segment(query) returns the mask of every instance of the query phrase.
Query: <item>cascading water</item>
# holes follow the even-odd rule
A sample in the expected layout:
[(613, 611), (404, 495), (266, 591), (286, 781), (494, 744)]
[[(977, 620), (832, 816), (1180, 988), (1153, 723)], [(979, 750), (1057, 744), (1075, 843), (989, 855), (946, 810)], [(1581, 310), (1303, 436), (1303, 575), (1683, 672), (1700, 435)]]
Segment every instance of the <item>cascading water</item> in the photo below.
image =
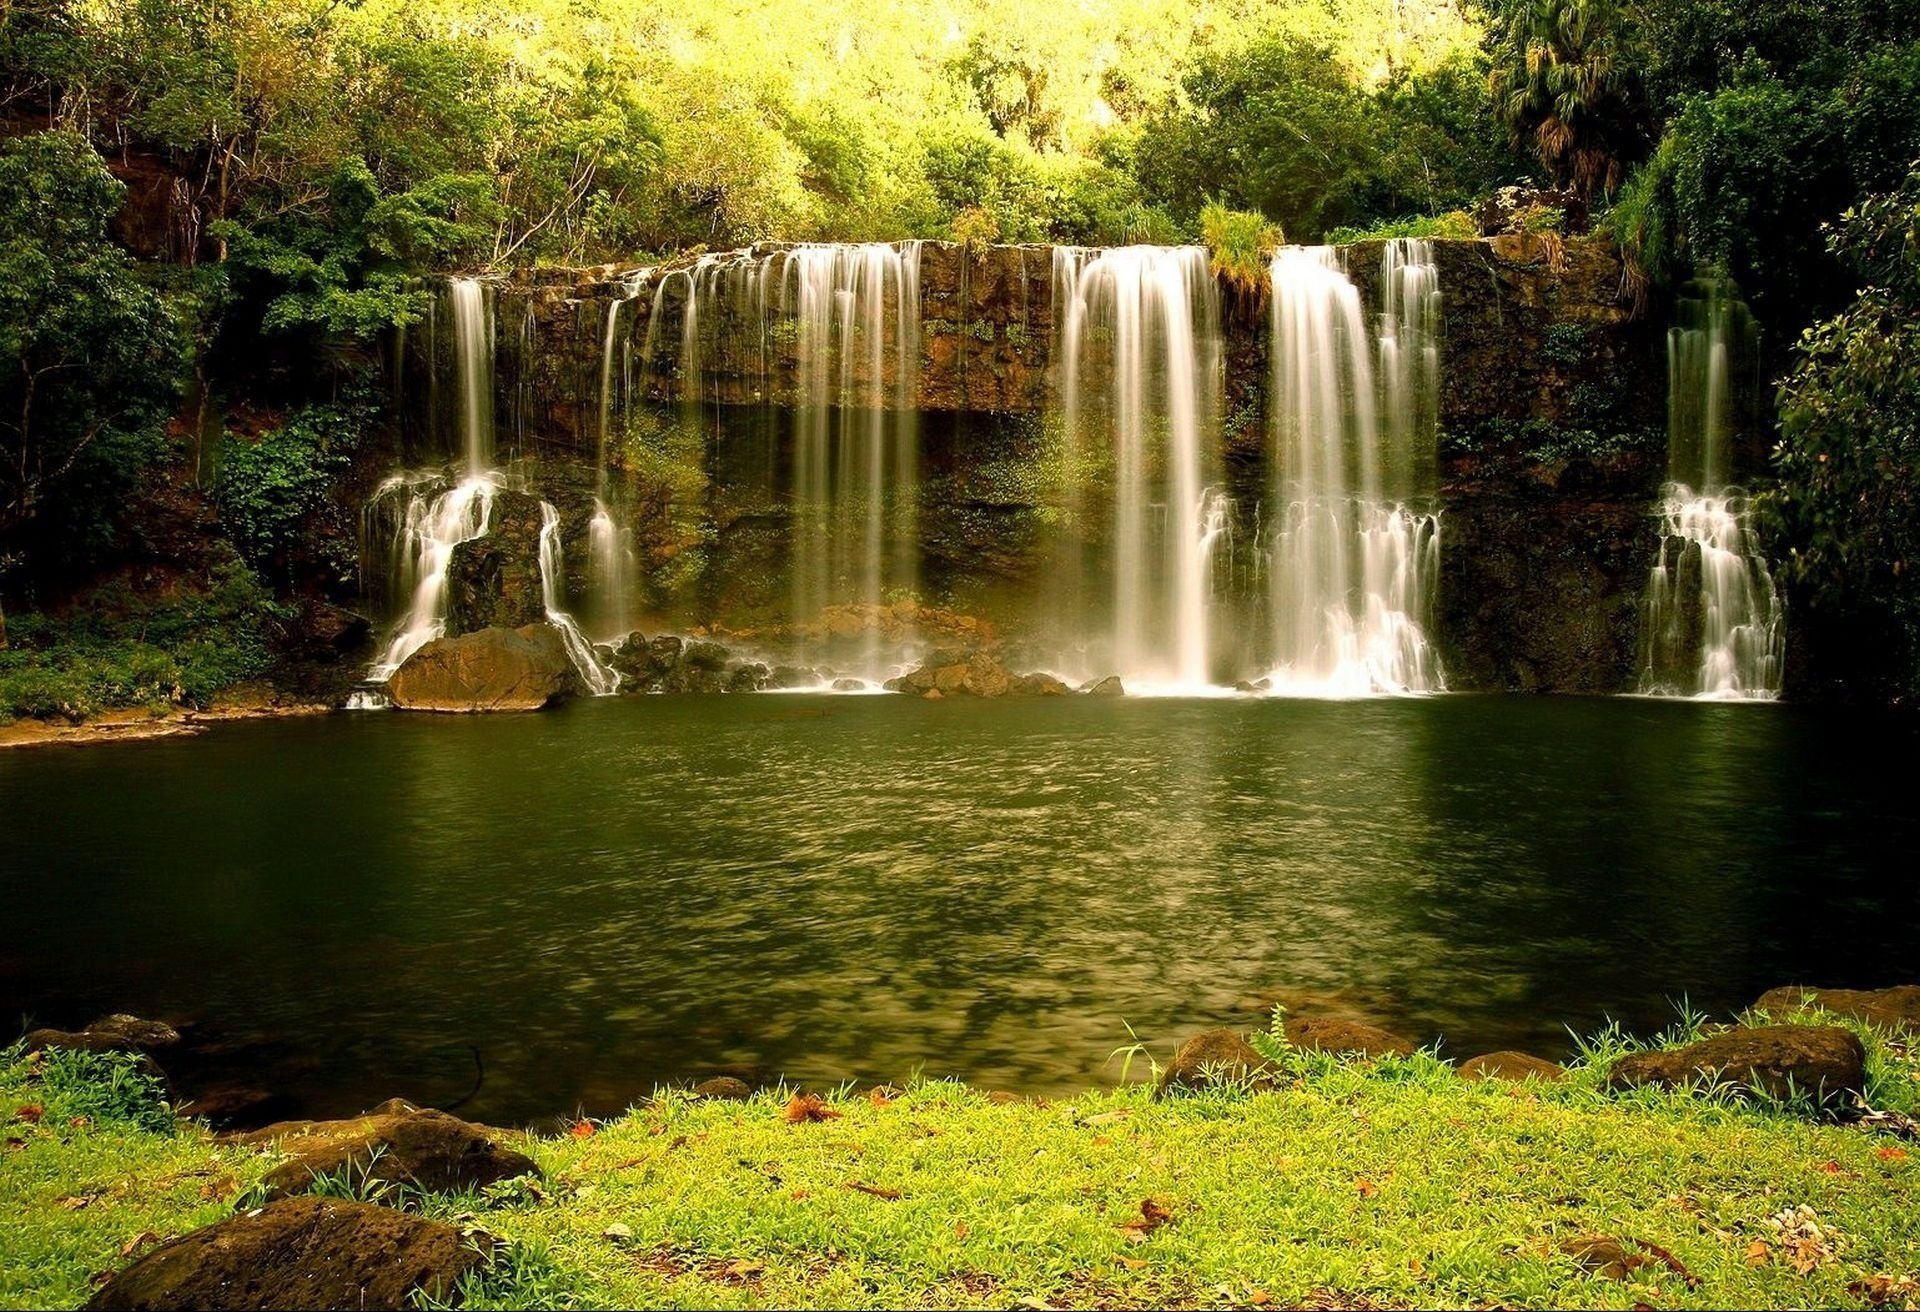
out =
[(1272, 260), (1273, 461), (1278, 511), (1269, 550), (1269, 593), (1273, 627), (1273, 691), (1292, 695), (1341, 696), (1430, 691), (1445, 686), (1428, 635), (1438, 571), (1438, 516), (1416, 510), (1410, 499), (1430, 491), (1420, 483), (1432, 460), (1432, 418), (1437, 411), (1439, 293), (1430, 246), (1405, 241), (1389, 243), (1384, 256), (1380, 343), (1386, 437), (1383, 443), (1374, 372), (1358, 294), (1329, 247), (1282, 249)]
[[(677, 368), (683, 410), (701, 405), (699, 388), (708, 370), (765, 372), (776, 327), (790, 325), (796, 389), (791, 479), (793, 620), (797, 627), (815, 623), (829, 607), (852, 602), (876, 610), (893, 594), (911, 594), (918, 585), (918, 436), (916, 416), (920, 358), (920, 242), (806, 245), (709, 256), (659, 277), (644, 356), (656, 360), (664, 311), (674, 297), (682, 303)], [(882, 674), (879, 627), (865, 624), (861, 661), (868, 675)]]
[[(1089, 430), (1104, 431), (1112, 450), (1111, 648), (1107, 658), (1129, 681), (1196, 691), (1209, 685), (1214, 548), (1230, 530), (1230, 501), (1208, 478), (1210, 456), (1217, 445), (1223, 360), (1218, 289), (1203, 247), (1056, 248), (1054, 274), (1063, 420), (1073, 470)], [(1072, 513), (1082, 513), (1084, 492), (1076, 486), (1069, 493)]]
[(630, 531), (623, 529), (614, 515), (609, 476), (613, 445), (620, 420), (619, 399), (631, 345), (619, 337), (622, 310), (637, 298), (641, 289), (637, 280), (623, 284), (622, 293), (609, 301), (603, 331), (597, 438), (598, 443), (595, 511), (590, 523), (588, 569), (590, 619), (598, 632), (615, 641), (632, 631), (631, 588), (636, 569)]
[(595, 696), (606, 696), (617, 692), (621, 676), (601, 660), (592, 643), (587, 640), (570, 614), (565, 610), (563, 597), (564, 573), (563, 547), (560, 538), (560, 515), (556, 506), (543, 500), (540, 504), (542, 520), (538, 546), (543, 605), (548, 622), (560, 633), (571, 661), (585, 686)]
[[(396, 595), (408, 596), (410, 604), (367, 674), (369, 684), (383, 684), (422, 646), (445, 635), (450, 589), (450, 570), (457, 547), (488, 534), (494, 501), (506, 485), (500, 473), (491, 467), (494, 456), (494, 370), (495, 330), (489, 289), (473, 278), (452, 278), (447, 285), (458, 391), (463, 475), (449, 486), (439, 472), (395, 476), (383, 483), (368, 507), (371, 524), (400, 504), (391, 545)], [(543, 524), (539, 542), (544, 604), (549, 621), (562, 632), (570, 657), (586, 686), (597, 695), (615, 691), (619, 677), (603, 665), (563, 606), (558, 510), (542, 501)], [(355, 695), (350, 704), (361, 709), (386, 705), (383, 693), (370, 688)]]
[(1681, 321), (1668, 332), (1670, 477), (1661, 502), (1662, 540), (1642, 606), (1642, 694), (1729, 700), (1773, 700), (1779, 696), (1784, 660), (1784, 608), (1766, 563), (1750, 542), (1744, 493), (1731, 484), (1735, 362), (1752, 340), (1753, 327), (1745, 308), (1724, 282), (1707, 282), (1680, 304)]

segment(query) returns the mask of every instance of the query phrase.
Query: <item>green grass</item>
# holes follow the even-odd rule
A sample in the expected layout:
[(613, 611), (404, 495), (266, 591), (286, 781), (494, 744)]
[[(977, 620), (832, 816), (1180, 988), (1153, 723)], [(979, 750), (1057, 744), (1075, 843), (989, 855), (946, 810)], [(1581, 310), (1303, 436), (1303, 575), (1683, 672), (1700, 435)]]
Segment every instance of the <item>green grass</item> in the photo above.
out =
[[(1603, 1094), (1603, 1069), (1629, 1042), (1612, 1033), (1559, 1085), (1467, 1084), (1431, 1055), (1361, 1064), (1287, 1053), (1285, 1088), (1269, 1095), (1222, 1089), (1159, 1101), (1139, 1086), (1051, 1103), (1000, 1103), (957, 1083), (925, 1082), (890, 1100), (844, 1090), (827, 1098), (830, 1119), (790, 1124), (786, 1090), (727, 1105), (667, 1095), (583, 1134), (529, 1142), (546, 1180), (507, 1182), (484, 1193), (409, 1199), (431, 1215), (476, 1225), (508, 1241), (508, 1261), (464, 1290), (468, 1307), (1038, 1306), (1487, 1305), (1610, 1307), (1863, 1306), (1859, 1282), (1920, 1274), (1920, 1146), (1808, 1119), (1787, 1109), (1689, 1093)], [(17, 1053), (0, 1057), (0, 1113), (31, 1099), (47, 1110), (0, 1163), (0, 1304), (72, 1306), (140, 1233), (176, 1234), (226, 1215), (268, 1164), (264, 1159), (213, 1145), (193, 1129), (160, 1134), (105, 1115), (77, 1128), (63, 1119), (76, 1095), (33, 1081)], [(1619, 1282), (1589, 1275), (1556, 1249), (1562, 1239), (1598, 1233), (1644, 1241), (1668, 1251)], [(1875, 1037), (1872, 1096), (1887, 1107), (1916, 1105), (1913, 1057)], [(1806, 1216), (1774, 1222), (1794, 1208), (1808, 1209), (1820, 1233), (1791, 1233)], [(1142, 1220), (1148, 1199), (1169, 1218), (1156, 1226)], [(60, 1199), (93, 1196), (76, 1211)]]
[(1453, 211), (1440, 215), (1417, 215), (1383, 220), (1367, 226), (1335, 228), (1326, 237), (1331, 244), (1344, 244), (1361, 241), (1401, 238), (1430, 238), (1464, 240), (1477, 239), (1480, 234), (1474, 218), (1462, 211)]

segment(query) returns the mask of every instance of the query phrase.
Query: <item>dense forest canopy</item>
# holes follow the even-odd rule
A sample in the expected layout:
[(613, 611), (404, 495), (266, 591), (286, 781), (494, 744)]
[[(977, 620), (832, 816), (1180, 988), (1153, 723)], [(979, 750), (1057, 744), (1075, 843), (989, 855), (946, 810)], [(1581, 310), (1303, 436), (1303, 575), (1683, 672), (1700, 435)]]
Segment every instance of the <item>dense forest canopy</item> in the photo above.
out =
[[(0, 385), (0, 592), (15, 601), (63, 594), (127, 542), (128, 495), (162, 467), (205, 496), (249, 564), (276, 588), (330, 575), (292, 565), (302, 524), (379, 415), (379, 343), (424, 310), (423, 272), (616, 261), (772, 239), (1228, 243), (1222, 274), (1257, 282), (1265, 247), (1369, 232), (1473, 236), (1475, 205), (1510, 183), (1561, 189), (1527, 221), (1567, 229), (1591, 219), (1628, 257), (1623, 296), (1651, 320), (1689, 277), (1730, 275), (1761, 319), (1770, 378), (1802, 365), (1784, 400), (1780, 546), (1806, 586), (1860, 604), (1859, 557), (1810, 535), (1871, 520), (1876, 544), (1910, 543), (1913, 505), (1871, 477), (1915, 458), (1910, 435), (1876, 430), (1874, 460), (1841, 464), (1872, 486), (1814, 478), (1796, 443), (1834, 440), (1832, 424), (1804, 416), (1816, 397), (1910, 395), (1911, 371), (1850, 377), (1882, 358), (1844, 343), (1886, 333), (1918, 251), (1895, 250), (1860, 303), (1859, 219), (1838, 242), (1833, 225), (1870, 198), (1908, 195), (1920, 143), (1920, 0), (1129, 0), (1040, 7), (1003, 0), (853, 0), (827, 9), (793, 0), (526, 0), (5, 0), (0, 5), (0, 198), (8, 370)], [(1880, 562), (1871, 596), (1910, 586), (1904, 559)], [(1874, 604), (1910, 635), (1912, 607)], [(238, 454), (216, 487), (219, 451)]]

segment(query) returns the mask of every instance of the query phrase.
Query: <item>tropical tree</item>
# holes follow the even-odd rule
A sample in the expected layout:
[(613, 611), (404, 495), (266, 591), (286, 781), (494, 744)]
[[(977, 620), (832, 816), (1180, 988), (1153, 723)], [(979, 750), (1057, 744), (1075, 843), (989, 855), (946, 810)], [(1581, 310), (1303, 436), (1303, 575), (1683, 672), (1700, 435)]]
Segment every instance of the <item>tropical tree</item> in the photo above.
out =
[(1496, 62), (1489, 80), (1499, 114), (1517, 144), (1530, 144), (1555, 182), (1589, 196), (1614, 193), (1629, 166), (1644, 154), (1648, 144), (1648, 123), (1638, 79), (1628, 12), (1618, 0), (1507, 0), (1489, 35)]

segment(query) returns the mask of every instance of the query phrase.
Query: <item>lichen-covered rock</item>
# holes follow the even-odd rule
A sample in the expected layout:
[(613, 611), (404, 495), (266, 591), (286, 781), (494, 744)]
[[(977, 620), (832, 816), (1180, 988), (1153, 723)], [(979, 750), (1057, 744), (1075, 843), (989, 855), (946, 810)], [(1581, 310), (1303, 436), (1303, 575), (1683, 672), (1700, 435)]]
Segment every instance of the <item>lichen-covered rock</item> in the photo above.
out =
[(265, 1176), (263, 1183), (269, 1200), (307, 1191), (316, 1177), (342, 1175), (434, 1192), (475, 1188), (540, 1171), (528, 1156), (498, 1143), (497, 1133), (437, 1110), (420, 1109), (396, 1098), (360, 1117), (343, 1120), (287, 1122), (226, 1138), (227, 1142), (256, 1147), (271, 1146), (288, 1157)]
[(1338, 1019), (1301, 1017), (1286, 1020), (1284, 1030), (1288, 1042), (1295, 1048), (1373, 1057), (1384, 1055), (1410, 1056), (1416, 1047), (1409, 1041), (1378, 1027), (1360, 1022)]
[(538, 710), (561, 699), (571, 687), (574, 671), (559, 631), (543, 623), (515, 629), (490, 628), (458, 637), (435, 640), (418, 649), (390, 678), (385, 689), (393, 706), (405, 710), (456, 713)]
[(1556, 1063), (1524, 1053), (1510, 1050), (1503, 1050), (1470, 1058), (1459, 1065), (1458, 1072), (1461, 1078), (1471, 1081), (1494, 1079), (1515, 1082), (1523, 1082), (1530, 1079), (1552, 1082), (1560, 1081), (1565, 1076), (1565, 1069)]
[(1226, 1028), (1205, 1030), (1183, 1042), (1163, 1072), (1159, 1087), (1161, 1095), (1176, 1088), (1199, 1089), (1221, 1083), (1250, 1085), (1255, 1088), (1269, 1088), (1272, 1084), (1272, 1068), (1242, 1033)]
[(388, 1208), (328, 1198), (295, 1198), (272, 1203), (180, 1237), (153, 1249), (118, 1273), (85, 1305), (92, 1309), (139, 1309), (161, 1312), (191, 1309), (404, 1309), (416, 1306), (420, 1295), (435, 1301), (450, 1300), (460, 1277), (490, 1261), (491, 1241), (470, 1239), (452, 1226)]
[(1679, 1049), (1631, 1054), (1619, 1060), (1608, 1074), (1608, 1087), (1619, 1090), (1645, 1085), (1668, 1087), (1713, 1078), (1743, 1090), (1756, 1086), (1771, 1097), (1784, 1098), (1796, 1093), (1824, 1100), (1863, 1090), (1865, 1051), (1858, 1038), (1848, 1030), (1832, 1026), (1773, 1025), (1732, 1029)]
[(1833, 1014), (1908, 1033), (1920, 1032), (1920, 985), (1901, 985), (1877, 990), (1821, 989), (1798, 986), (1786, 986), (1769, 990), (1754, 1003), (1753, 1009), (1777, 1018), (1791, 1013), (1807, 1001)]

